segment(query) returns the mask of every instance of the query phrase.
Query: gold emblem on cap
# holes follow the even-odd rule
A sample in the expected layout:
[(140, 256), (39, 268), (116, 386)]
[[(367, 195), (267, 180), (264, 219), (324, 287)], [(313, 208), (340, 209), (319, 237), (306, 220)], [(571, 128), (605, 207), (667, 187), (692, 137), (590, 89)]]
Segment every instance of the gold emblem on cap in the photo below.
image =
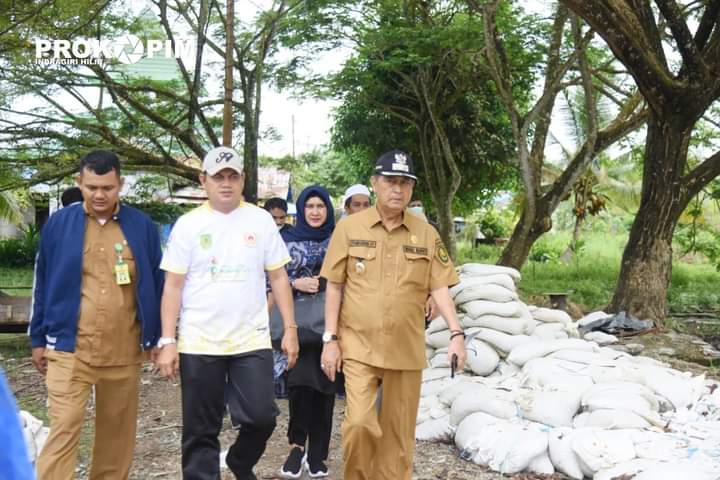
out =
[(356, 264), (356, 271), (359, 275), (363, 275), (365, 271), (365, 266), (363, 262), (362, 261), (358, 261)]
[(411, 243), (416, 244), (417, 244), (418, 240), (417, 236), (415, 235), (411, 235), (410, 239)]

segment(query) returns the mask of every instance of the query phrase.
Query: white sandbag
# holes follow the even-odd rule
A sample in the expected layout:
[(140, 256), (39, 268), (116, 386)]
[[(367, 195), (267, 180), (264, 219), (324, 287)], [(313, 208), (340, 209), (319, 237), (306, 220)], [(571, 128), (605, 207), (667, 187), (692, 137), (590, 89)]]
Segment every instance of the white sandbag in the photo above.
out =
[(443, 416), (445, 417), (428, 420), (416, 426), (415, 435), (416, 440), (438, 442), (447, 443), (451, 443), (453, 438), (454, 430), (450, 425), (449, 420), (449, 416)]
[(623, 410), (637, 414), (653, 425), (659, 427), (664, 427), (666, 422), (660, 416), (657, 411), (653, 411), (649, 403), (646, 399), (639, 395), (625, 393), (620, 397), (616, 396), (619, 391), (609, 391), (611, 392), (588, 395), (584, 396), (582, 400), (582, 406), (588, 411), (592, 412), (596, 410)]
[(578, 339), (565, 339), (546, 342), (542, 341), (527, 343), (519, 345), (513, 349), (508, 356), (508, 361), (520, 366), (524, 365), (528, 361), (532, 359), (545, 356), (555, 351), (564, 349), (579, 350), (593, 350), (594, 344)]
[(450, 364), (449, 364), (446, 351), (445, 353), (436, 353), (430, 360), (428, 365), (432, 368), (450, 368)]
[(456, 305), (460, 305), (475, 300), (483, 300), (497, 302), (510, 302), (518, 300), (518, 296), (517, 293), (504, 287), (493, 284), (481, 284), (483, 285), (478, 285), (466, 287), (458, 293), (454, 300)]
[[(651, 460), (635, 458), (629, 461), (619, 463), (611, 467), (599, 470), (592, 478), (595, 480), (616, 480), (620, 478), (629, 478), (634, 479), (637, 473), (645, 469), (652, 467), (656, 462)], [(683, 480), (690, 480), (689, 478)]]
[(563, 324), (572, 323), (572, 319), (568, 313), (564, 311), (560, 310), (545, 308), (537, 308), (531, 312), (534, 319), (535, 319), (544, 323), (559, 323)]
[(497, 419), (480, 412), (467, 416), (458, 427), (455, 438), (456, 445), (475, 463), (487, 466), (493, 470), (508, 474), (517, 473), (527, 469), (534, 459), (547, 453), (548, 439), (547, 433), (542, 431), (530, 422), (509, 422)]
[(454, 441), (459, 450), (472, 454), (476, 444), (482, 440), (477, 437), (477, 432), (486, 426), (497, 424), (502, 421), (504, 425), (505, 420), (498, 419), (498, 418), (483, 412), (477, 412), (467, 416), (456, 428)]
[(474, 318), (467, 316), (463, 317), (461, 323), (465, 329), (476, 327), (483, 328), (488, 328), (514, 335), (531, 334), (535, 328), (534, 324), (528, 322), (519, 318), (510, 318), (491, 315), (484, 315)]
[(431, 419), (430, 414), (430, 410), (428, 409), (420, 409), (419, 408), (418, 413), (416, 420), (416, 425), (419, 425)]
[(575, 430), (572, 440), (572, 448), (579, 460), (579, 464), (585, 475), (591, 476), (599, 470), (609, 468), (616, 464), (631, 460), (636, 456), (632, 440), (627, 430), (607, 430), (587, 428)]
[(436, 351), (435, 350), (434, 348), (426, 346), (425, 351), (425, 358), (429, 360), (430, 359), (434, 356)]
[(485, 376), (493, 372), (497, 366), (499, 361), (499, 355), (494, 349), (480, 340), (473, 338), (466, 347), (466, 358), (465, 369), (472, 372), (476, 375)]
[(533, 341), (530, 336), (521, 334), (513, 335), (493, 329), (487, 328), (480, 328), (474, 338), (481, 340), (492, 346), (495, 350), (504, 354), (509, 353), (512, 349), (518, 345), (532, 341)]
[(596, 395), (608, 395), (616, 397), (624, 397), (628, 395), (633, 395), (642, 397), (645, 402), (647, 402), (649, 408), (654, 411), (659, 411), (659, 402), (653, 391), (641, 384), (633, 382), (604, 382), (593, 386), (583, 397), (582, 401), (585, 405), (585, 400)]
[(676, 409), (686, 408), (692, 405), (698, 401), (704, 390), (705, 375), (693, 377), (669, 369), (653, 367), (644, 367), (642, 374), (643, 383), (656, 393), (666, 398), (673, 404)]
[(422, 375), (422, 382), (426, 382), (439, 379), (445, 379), (450, 377), (450, 368), (431, 368), (423, 370)]
[(585, 316), (578, 320), (577, 325), (581, 327), (600, 319), (607, 317), (611, 315), (601, 311), (597, 311), (589, 314)]
[(447, 323), (443, 316), (438, 316), (429, 323), (426, 329), (426, 335), (434, 333), (445, 330), (449, 330), (448, 329)]
[(25, 410), (21, 410), (18, 414), (29, 458), (32, 463), (34, 464), (43, 447), (49, 433), (49, 428), (43, 426), (43, 422)]
[(527, 468), (527, 471), (535, 473), (542, 475), (551, 475), (555, 473), (554, 467), (549, 457), (547, 452), (544, 453), (534, 458), (529, 464)]
[(484, 413), (500, 419), (509, 419), (518, 415), (519, 411), (515, 403), (500, 391), (485, 388), (483, 389), (475, 389), (471, 395), (461, 395), (455, 398), (450, 409), (450, 421), (451, 425), (458, 425), (468, 416), (478, 412)]
[(425, 409), (429, 410), (435, 408), (441, 408), (445, 406), (444, 404), (440, 402), (438, 395), (428, 395), (430, 396), (421, 397), (419, 402), (418, 409)]
[(460, 283), (459, 283), (451, 288), (450, 293), (453, 298), (465, 288), (491, 284), (499, 285), (512, 291), (516, 291), (516, 286), (512, 278), (506, 274), (495, 274), (493, 275), (486, 275), (478, 276), (460, 275)]
[(614, 429), (638, 429), (649, 428), (651, 425), (645, 418), (631, 411), (614, 409), (598, 409), (590, 412), (586, 412), (581, 415), (576, 416), (573, 422), (574, 428), (591, 428)]
[(515, 401), (522, 412), (522, 417), (546, 425), (557, 427), (571, 427), (573, 418), (580, 408), (580, 394), (576, 392), (539, 391), (526, 390), (515, 397)]
[(583, 480), (583, 474), (576, 455), (572, 449), (572, 437), (574, 433), (573, 428), (561, 427), (552, 430), (548, 433), (549, 443), (548, 451), (550, 459), (556, 469), (573, 479), (578, 480)]
[(424, 382), (421, 385), (421, 397), (425, 396), (438, 395), (441, 391), (449, 386), (452, 382), (449, 377), (444, 379), (440, 379)]
[(585, 334), (583, 337), (585, 340), (594, 342), (600, 345), (605, 345), (614, 344), (618, 342), (618, 338), (613, 335), (598, 331), (593, 331)]
[(451, 332), (447, 329), (439, 331), (432, 333), (426, 333), (425, 338), (425, 344), (435, 349), (444, 348), (448, 347), (450, 339)]
[(533, 331), (532, 336), (540, 340), (550, 341), (569, 338), (569, 336), (565, 329), (563, 324), (559, 323), (538, 323)]
[(682, 462), (656, 462), (655, 464), (647, 466), (634, 476), (632, 480), (717, 480), (720, 476), (720, 469), (707, 469), (690, 460)]
[(611, 358), (596, 351), (586, 350), (558, 350), (548, 355), (547, 358), (554, 358), (587, 365), (591, 365), (609, 367), (617, 367), (617, 362)]
[(473, 396), (475, 391), (487, 390), (487, 387), (473, 381), (471, 377), (465, 376), (464, 375), (455, 377), (457, 381), (450, 384), (445, 389), (438, 393), (438, 399), (442, 405), (450, 407), (455, 400), (457, 398), (462, 395)]
[(486, 275), (505, 274), (510, 275), (516, 282), (521, 280), (521, 275), (519, 271), (513, 268), (509, 267), (494, 265), (475, 263), (468, 263), (461, 265), (458, 269), (460, 273), (474, 276), (477, 275)]
[(469, 316), (474, 318), (483, 315), (494, 315), (504, 317), (514, 317), (519, 318), (521, 311), (521, 302), (512, 302), (502, 303), (483, 300), (473, 300), (459, 306), (459, 310), (466, 312)]
[(585, 393), (594, 383), (592, 378), (587, 371), (587, 367), (573, 363), (546, 357), (540, 357), (529, 361), (522, 367), (522, 384), (530, 388), (551, 391), (559, 391), (576, 392), (581, 395)]

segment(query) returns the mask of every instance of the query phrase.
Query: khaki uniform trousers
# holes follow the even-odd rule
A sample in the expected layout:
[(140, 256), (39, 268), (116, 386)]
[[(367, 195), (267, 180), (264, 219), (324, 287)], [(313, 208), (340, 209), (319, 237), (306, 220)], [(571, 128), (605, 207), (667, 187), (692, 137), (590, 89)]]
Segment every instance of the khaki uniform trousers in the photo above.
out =
[[(420, 395), (422, 370), (393, 370), (374, 367), (355, 360), (348, 359), (343, 362), (343, 371), (345, 375), (346, 401), (346, 411), (342, 427), (344, 458), (344, 480), (410, 480), (412, 476), (415, 439), (415, 428)], [(375, 405), (380, 381), (383, 389), (381, 410), (379, 417)]]
[(109, 367), (94, 367), (77, 358), (74, 353), (46, 350), (48, 365), (46, 380), (48, 391), (50, 426), (49, 435), (38, 459), (37, 470), (39, 480), (74, 480), (80, 434), (86, 411), (86, 405), (91, 389), (95, 385), (95, 433), (90, 480), (116, 480), (128, 478), (135, 442), (140, 364)]

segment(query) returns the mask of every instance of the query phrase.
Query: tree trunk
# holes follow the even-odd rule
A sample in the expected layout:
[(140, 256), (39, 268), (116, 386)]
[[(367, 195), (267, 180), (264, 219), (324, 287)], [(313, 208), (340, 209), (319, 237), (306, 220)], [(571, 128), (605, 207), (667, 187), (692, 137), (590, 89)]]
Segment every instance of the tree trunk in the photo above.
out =
[(526, 209), (524, 209), (507, 245), (504, 250), (497, 264), (514, 268), (520, 270), (527, 260), (531, 249), (535, 241), (544, 233), (550, 230), (552, 223), (550, 217), (543, 212), (547, 211), (543, 202), (538, 202), (535, 218), (530, 218)]
[(682, 181), (692, 127), (686, 118), (676, 117), (677, 121), (658, 119), (654, 114), (649, 120), (644, 162), (643, 186), (640, 206), (630, 231), (630, 236), (623, 254), (619, 279), (609, 309), (613, 312), (626, 311), (642, 319), (653, 319), (659, 327), (663, 326), (667, 311), (667, 294), (672, 268), (672, 237), (676, 224), (690, 197), (685, 193)]
[(256, 126), (253, 125), (253, 128), (246, 128), (244, 132), (244, 148), (243, 157), (244, 161), (245, 181), (244, 197), (246, 202), (257, 203), (258, 197), (258, 134)]
[(452, 210), (452, 198), (447, 198), (436, 201), (438, 216), (438, 224), (440, 236), (447, 249), (450, 256), (455, 262), (456, 258), (456, 248), (454, 236), (454, 226)]

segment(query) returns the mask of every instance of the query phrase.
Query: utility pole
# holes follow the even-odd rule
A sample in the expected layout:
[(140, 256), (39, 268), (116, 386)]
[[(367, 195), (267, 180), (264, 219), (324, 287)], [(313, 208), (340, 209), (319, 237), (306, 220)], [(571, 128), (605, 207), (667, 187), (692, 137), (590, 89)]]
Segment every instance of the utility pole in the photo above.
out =
[(295, 114), (291, 115), (291, 127), (292, 147), (292, 155), (293, 163), (295, 160), (295, 124), (294, 115)]
[(233, 111), (232, 107), (233, 89), (233, 57), (234, 35), (234, 0), (227, 0), (226, 13), (226, 34), (225, 75), (224, 102), (223, 121), (223, 146), (232, 147), (232, 115)]

